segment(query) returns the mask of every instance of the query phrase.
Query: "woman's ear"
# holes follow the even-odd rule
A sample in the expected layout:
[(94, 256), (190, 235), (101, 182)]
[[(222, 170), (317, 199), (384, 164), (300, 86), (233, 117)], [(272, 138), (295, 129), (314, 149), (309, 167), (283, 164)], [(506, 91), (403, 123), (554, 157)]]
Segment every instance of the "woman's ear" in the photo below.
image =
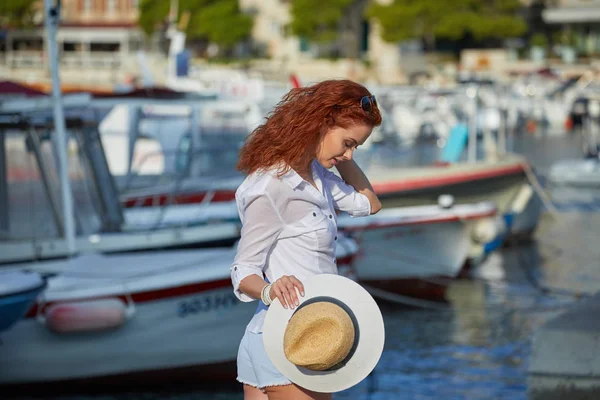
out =
[(334, 121), (333, 116), (331, 112), (329, 112), (325, 117), (325, 123), (324, 125), (328, 128), (332, 127), (334, 125)]

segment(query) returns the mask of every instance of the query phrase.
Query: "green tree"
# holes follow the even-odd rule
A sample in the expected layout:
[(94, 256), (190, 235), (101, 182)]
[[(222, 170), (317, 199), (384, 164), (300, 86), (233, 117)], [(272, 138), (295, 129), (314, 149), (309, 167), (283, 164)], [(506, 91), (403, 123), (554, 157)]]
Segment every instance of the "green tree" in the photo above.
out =
[(298, 36), (315, 43), (337, 43), (342, 56), (353, 58), (357, 58), (360, 51), (359, 39), (362, 34), (364, 15), (367, 0), (293, 0), (290, 7), (291, 21), (289, 25), (292, 34)]
[[(178, 8), (178, 19), (185, 12), (190, 12), (190, 19), (186, 29), (187, 36), (191, 39), (203, 39), (216, 44), (223, 49), (229, 49), (241, 41), (249, 37), (253, 26), (253, 20), (251, 16), (241, 12), (237, 0), (180, 0)], [(165, 0), (158, 1), (154, 0), (141, 0), (139, 8), (139, 17), (138, 24), (148, 35), (162, 26), (168, 18), (170, 2)]]
[(160, 29), (162, 24), (166, 23), (169, 12), (170, 2), (165, 0), (161, 1), (145, 0), (141, 0), (138, 7), (139, 11), (138, 24), (143, 31), (148, 35), (151, 35), (155, 30)]
[(339, 33), (340, 23), (344, 15), (344, 11), (352, 4), (353, 0), (293, 0), (291, 6), (290, 12), (292, 19), (290, 25), (291, 32), (295, 35), (303, 37), (311, 41), (319, 43), (324, 43), (333, 41), (337, 39)]
[(34, 21), (34, 17), (37, 10), (36, 7), (37, 0), (0, 0), (0, 26), (7, 27), (23, 27), (32, 25)]
[(519, 0), (455, 0), (451, 1), (427, 0), (394, 0), (391, 4), (385, 5), (374, 3), (368, 8), (368, 16), (374, 18), (381, 24), (383, 32), (383, 39), (389, 42), (396, 42), (409, 39), (424, 37), (430, 47), (434, 46), (436, 37), (441, 37), (457, 40), (467, 33), (471, 33), (475, 39), (513, 37), (523, 34), (527, 29), (526, 23), (520, 18), (515, 15), (515, 11), (521, 7)]

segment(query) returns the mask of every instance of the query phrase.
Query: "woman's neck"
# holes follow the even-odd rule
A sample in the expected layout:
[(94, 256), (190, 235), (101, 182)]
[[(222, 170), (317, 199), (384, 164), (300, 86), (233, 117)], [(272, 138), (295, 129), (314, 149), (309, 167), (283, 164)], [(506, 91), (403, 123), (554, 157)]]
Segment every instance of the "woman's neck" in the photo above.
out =
[(313, 174), (312, 173), (312, 161), (309, 162), (309, 163), (302, 168), (298, 170), (297, 171), (298, 174), (306, 180), (307, 180), (311, 181), (312, 179)]

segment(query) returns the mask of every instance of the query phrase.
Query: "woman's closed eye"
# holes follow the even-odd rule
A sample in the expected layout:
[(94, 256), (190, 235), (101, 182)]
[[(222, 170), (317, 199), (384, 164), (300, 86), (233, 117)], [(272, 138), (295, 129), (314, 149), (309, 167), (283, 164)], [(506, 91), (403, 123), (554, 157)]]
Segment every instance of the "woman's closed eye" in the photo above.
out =
[(346, 148), (350, 149), (352, 148), (356, 149), (358, 148), (358, 144), (354, 143), (356, 142), (349, 141), (345, 141), (344, 143)]

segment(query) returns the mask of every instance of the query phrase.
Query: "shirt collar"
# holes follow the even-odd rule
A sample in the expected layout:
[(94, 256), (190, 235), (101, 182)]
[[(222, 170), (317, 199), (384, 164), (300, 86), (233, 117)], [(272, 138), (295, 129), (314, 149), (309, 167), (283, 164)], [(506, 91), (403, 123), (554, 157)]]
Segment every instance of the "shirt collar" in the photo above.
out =
[[(295, 189), (304, 182), (305, 182), (303, 178), (291, 167), (285, 174), (281, 176), (281, 179), (291, 186), (294, 190)], [(318, 179), (322, 180), (322, 178), (318, 166), (315, 164), (319, 162), (315, 158), (312, 162), (311, 166), (313, 170), (313, 177), (315, 174)], [(280, 167), (275, 167), (271, 171), (276, 177)]]
[[(280, 178), (284, 181), (290, 185), (294, 189), (295, 189), (304, 182), (305, 182), (303, 178), (292, 168), (291, 168)], [(313, 177), (318, 177), (316, 178), (321, 179), (318, 166), (314, 163), (318, 162), (315, 158), (311, 163), (311, 167), (313, 172)], [(278, 168), (275, 168), (274, 171), (278, 171)]]
[(284, 182), (288, 183), (293, 189), (295, 189), (301, 184), (305, 181), (304, 180), (294, 169), (290, 168), (281, 178)]

